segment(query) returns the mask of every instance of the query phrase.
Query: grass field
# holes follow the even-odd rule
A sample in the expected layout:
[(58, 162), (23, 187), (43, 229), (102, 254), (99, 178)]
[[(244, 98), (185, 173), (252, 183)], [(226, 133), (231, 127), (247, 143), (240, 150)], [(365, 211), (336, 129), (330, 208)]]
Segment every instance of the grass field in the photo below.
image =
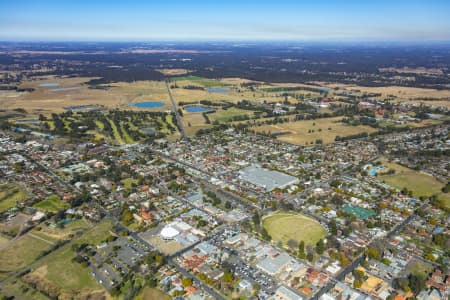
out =
[(206, 124), (203, 115), (200, 113), (189, 113), (185, 112), (183, 115), (182, 120), (186, 134), (189, 136), (194, 136), (196, 132), (200, 129), (210, 128), (213, 126), (210, 124)]
[[(83, 267), (78, 263), (70, 261), (75, 257), (75, 254), (70, 247), (66, 245), (59, 249), (49, 256), (49, 260), (45, 259), (45, 267), (41, 269), (37, 267), (36, 271), (40, 270), (41, 275), (45, 276), (45, 278), (51, 282), (56, 284), (63, 289), (75, 290), (90, 289), (99, 289), (100, 287), (95, 280), (90, 274), (89, 269)], [(45, 270), (45, 272), (41, 271)]]
[(64, 225), (64, 228), (53, 227), (42, 224), (40, 226), (40, 230), (34, 229), (33, 234), (43, 238), (47, 240), (53, 241), (55, 242), (59, 240), (69, 238), (70, 235), (74, 235), (77, 233), (85, 231), (89, 228), (89, 224), (83, 219), (79, 219), (68, 223), (68, 224)]
[(189, 82), (190, 84), (194, 84), (199, 85), (205, 87), (213, 87), (222, 86), (224, 85), (221, 81), (214, 79), (205, 78), (196, 76), (178, 76), (180, 77), (176, 77), (170, 78), (174, 81), (178, 83), (176, 84), (180, 84), (180, 81)]
[[(192, 76), (187, 76), (183, 77), (177, 77), (174, 82), (179, 88), (172, 88), (172, 92), (174, 99), (177, 103), (181, 101), (184, 102), (188, 102), (204, 100), (208, 100), (214, 102), (218, 102), (227, 101), (235, 103), (244, 99), (261, 102), (265, 101), (270, 102), (281, 102), (285, 99), (278, 93), (269, 93), (262, 90), (251, 90), (240, 86), (240, 83), (247, 82), (247, 80), (238, 78), (222, 79), (211, 79)], [(229, 90), (227, 93), (216, 93), (207, 91), (206, 89), (212, 87), (223, 87)], [(185, 89), (186, 86), (195, 86), (204, 88), (206, 90), (196, 89)]]
[(395, 163), (382, 159), (381, 163), (389, 169), (394, 169), (397, 173), (390, 175), (384, 175), (380, 174), (379, 179), (394, 187), (398, 189), (402, 189), (405, 187), (413, 192), (414, 197), (426, 196), (430, 196), (434, 194), (441, 194), (441, 189), (445, 185), (432, 176), (407, 168)]
[(433, 266), (429, 264), (422, 261), (416, 260), (411, 260), (413, 261), (409, 262), (405, 270), (406, 275), (407, 274), (420, 275), (427, 277), (428, 277), (428, 275), (434, 268)]
[(2, 235), (0, 235), (0, 249), (7, 245), (10, 239)]
[(63, 290), (70, 291), (93, 290), (102, 290), (102, 288), (91, 275), (89, 269), (81, 266), (80, 264), (72, 261), (72, 260), (76, 255), (72, 248), (73, 244), (89, 243), (90, 244), (96, 245), (103, 241), (108, 236), (113, 224), (109, 222), (102, 222), (86, 232), (79, 238), (63, 246), (41, 260), (39, 261), (38, 265), (31, 274), (33, 277), (43, 278), (43, 280), (47, 281)]
[(263, 218), (263, 224), (264, 227), (272, 237), (273, 240), (277, 242), (281, 241), (285, 246), (289, 240), (293, 240), (297, 242), (304, 241), (306, 245), (313, 245), (326, 236), (326, 230), (316, 221), (303, 215), (294, 213), (288, 213), (278, 212)]
[(60, 197), (56, 195), (52, 195), (45, 199), (34, 205), (35, 208), (40, 209), (47, 212), (57, 212), (62, 209), (66, 209), (69, 208), (69, 204), (65, 202), (62, 201)]
[(112, 223), (108, 222), (109, 221), (105, 221), (95, 226), (94, 228), (87, 232), (75, 242), (78, 244), (85, 243), (96, 245), (100, 243), (108, 237), (110, 232), (112, 228)]
[(172, 298), (170, 296), (155, 288), (145, 287), (142, 291), (138, 296), (136, 296), (134, 300), (148, 300), (153, 299), (164, 300), (168, 300)]
[(131, 178), (128, 178), (121, 180), (122, 185), (123, 183), (124, 188), (129, 189), (133, 188), (132, 187), (132, 184), (136, 184), (137, 186), (138, 180), (136, 179)]
[(193, 71), (191, 71), (191, 70), (179, 68), (175, 68), (171, 69), (157, 69), (157, 71), (167, 76), (178, 76), (187, 74)]
[(237, 108), (233, 107), (226, 110), (220, 109), (215, 112), (208, 115), (212, 122), (216, 120), (220, 122), (227, 122), (231, 121), (233, 117), (240, 116), (245, 116), (245, 115), (249, 116), (249, 117), (253, 115), (253, 112), (248, 110), (244, 110)]
[(34, 237), (29, 233), (11, 242), (4, 248), (0, 252), (0, 277), (11, 271), (17, 271), (35, 261), (43, 251), (48, 250), (52, 245), (38, 238)]
[(450, 209), (450, 193), (440, 193), (442, 194), (438, 195), (438, 198), (447, 209)]
[(21, 280), (17, 280), (15, 281), (6, 283), (2, 288), (5, 292), (6, 293), (13, 295), (17, 296), (16, 297), (15, 299), (27, 300), (47, 300), (51, 299), (49, 298), (43, 294), (38, 291), (34, 289), (29, 285)]
[(21, 188), (16, 185), (12, 184), (5, 184), (0, 186), (0, 212), (3, 212), (15, 206), (17, 201), (20, 201), (25, 199), (26, 198), (26, 194), (25, 193)]
[[(380, 93), (381, 95), (378, 99), (385, 99), (392, 96), (396, 97), (392, 100), (395, 102), (406, 102), (414, 104), (418, 104), (423, 103), (427, 105), (450, 107), (450, 90), (440, 90), (423, 88), (407, 87), (396, 86), (376, 87), (366, 87), (351, 85), (338, 84), (333, 86), (340, 87), (341, 90), (354, 91), (359, 95), (363, 93)], [(433, 100), (422, 100), (425, 98), (433, 98)]]
[(325, 143), (331, 143), (335, 141), (336, 136), (343, 137), (362, 133), (364, 132), (371, 133), (376, 131), (375, 129), (368, 126), (352, 126), (340, 122), (341, 117), (335, 117), (331, 118), (327, 118), (311, 120), (291, 122), (273, 125), (265, 125), (252, 128), (258, 132), (263, 132), (272, 134), (277, 133), (285, 133), (285, 134), (277, 137), (277, 139), (294, 144), (302, 145), (314, 143), (316, 140), (321, 139)]
[[(137, 110), (139, 109), (127, 105), (130, 103), (149, 101), (161, 101), (165, 103), (163, 107), (151, 109), (154, 111), (162, 111), (170, 109), (170, 103), (164, 82), (154, 81), (120, 82), (109, 84), (109, 89), (105, 90), (101, 89), (90, 89), (86, 82), (96, 78), (78, 77), (70, 78), (51, 76), (45, 77), (36, 77), (32, 80), (25, 80), (20, 86), (20, 88), (35, 88), (33, 92), (18, 93), (14, 91), (0, 91), (0, 100), (4, 106), (10, 109), (21, 108), (25, 109), (30, 115), (34, 117), (41, 113), (47, 115), (53, 112), (59, 113), (64, 111), (66, 106), (85, 105), (93, 104), (100, 105), (113, 109), (120, 109)], [(39, 87), (40, 83), (56, 83), (60, 85), (56, 87)], [(56, 88), (71, 88), (75, 87), (78, 89), (52, 92), (48, 90)]]

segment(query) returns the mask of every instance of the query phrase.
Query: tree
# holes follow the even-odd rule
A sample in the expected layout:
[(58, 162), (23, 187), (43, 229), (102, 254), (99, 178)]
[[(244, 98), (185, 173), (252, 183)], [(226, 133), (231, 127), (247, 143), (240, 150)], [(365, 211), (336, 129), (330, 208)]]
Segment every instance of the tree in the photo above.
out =
[(234, 278), (234, 277), (233, 273), (229, 271), (225, 271), (223, 276), (222, 279), (224, 282), (229, 283), (233, 282)]
[(303, 240), (301, 242), (300, 240), (299, 248), (299, 252), (304, 252), (305, 250), (305, 244)]
[(262, 236), (263, 239), (267, 241), (270, 241), (272, 238), (265, 228), (263, 228), (261, 232)]
[(297, 246), (298, 244), (296, 240), (291, 239), (290, 238), (287, 242), (288, 247), (294, 250)]
[(182, 285), (183, 287), (187, 287), (192, 286), (192, 284), (193, 282), (191, 278), (184, 278), (182, 281)]
[(299, 250), (298, 257), (302, 259), (305, 259), (306, 257), (305, 249), (305, 245), (304, 241), (301, 241), (299, 245)]
[(353, 283), (354, 288), (360, 288), (362, 286), (362, 282), (360, 280), (356, 279), (355, 279)]
[(132, 221), (133, 219), (133, 215), (129, 209), (128, 208), (124, 209), (124, 210), (122, 214), (122, 218), (125, 223), (128, 223)]
[(202, 219), (200, 219), (197, 223), (197, 228), (203, 227), (207, 225), (208, 223), (206, 220)]
[(226, 201), (225, 204), (225, 208), (227, 209), (231, 209), (232, 207), (232, 205), (230, 201)]
[(323, 254), (323, 253), (325, 250), (325, 245), (323, 239), (321, 239), (317, 242), (316, 247), (316, 251), (319, 255)]
[(330, 231), (333, 235), (334, 235), (338, 234), (337, 233), (338, 228), (337, 227), (336, 221), (334, 219), (332, 220), (331, 221), (329, 225)]
[(371, 259), (381, 260), (380, 259), (380, 254), (378, 250), (374, 248), (369, 248), (367, 251), (367, 256)]
[(309, 252), (306, 257), (308, 261), (312, 262), (314, 258), (314, 256), (312, 252)]
[(260, 217), (257, 211), (256, 210), (252, 217), (252, 220), (255, 225), (255, 226), (259, 226), (260, 224)]
[(414, 294), (416, 294), (416, 295), (425, 288), (425, 279), (424, 277), (419, 275), (415, 275), (411, 274), (408, 279), (409, 286)]

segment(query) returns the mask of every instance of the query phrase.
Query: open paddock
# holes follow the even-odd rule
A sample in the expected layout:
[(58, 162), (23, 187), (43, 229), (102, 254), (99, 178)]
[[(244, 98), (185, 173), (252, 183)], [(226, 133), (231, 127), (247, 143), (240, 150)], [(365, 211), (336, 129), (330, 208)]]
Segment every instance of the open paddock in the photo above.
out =
[(27, 196), (25, 192), (18, 186), (14, 184), (4, 184), (0, 186), (0, 212), (3, 212), (17, 205), (15, 204), (20, 201), (25, 200)]
[(341, 122), (342, 117), (335, 117), (331, 118), (327, 118), (312, 120), (299, 121), (270, 125), (264, 125), (251, 128), (257, 132), (272, 134), (281, 134), (276, 138), (279, 140), (294, 144), (303, 145), (314, 144), (317, 140), (321, 140), (325, 143), (330, 143), (334, 142), (337, 136), (344, 137), (363, 133), (365, 132), (369, 134), (376, 131), (376, 129), (364, 125), (356, 126), (348, 125)]
[(42, 252), (51, 248), (52, 244), (42, 239), (36, 237), (29, 233), (15, 240), (11, 240), (0, 252), (0, 277), (4, 277), (10, 272), (17, 271), (25, 267), (35, 261), (42, 253)]
[(62, 201), (60, 197), (56, 195), (52, 195), (34, 205), (35, 208), (42, 210), (46, 212), (51, 212), (55, 213), (62, 209), (66, 209), (69, 208), (69, 204), (65, 202)]
[[(76, 77), (72, 78), (51, 76), (50, 77), (40, 78), (25, 81), (18, 87), (23, 88), (32, 88), (35, 90), (30, 92), (0, 91), (0, 103), (9, 109), (22, 108), (26, 110), (29, 116), (35, 117), (39, 114), (48, 115), (52, 113), (58, 113), (66, 111), (65, 107), (89, 105), (99, 105), (109, 109), (142, 110), (139, 108), (129, 106), (129, 103), (143, 102), (148, 101), (162, 101), (165, 105), (161, 107), (150, 109), (153, 111), (161, 111), (170, 110), (171, 106), (164, 82), (160, 81), (139, 81), (127, 83), (123, 82), (112, 83), (102, 88), (90, 88), (87, 82), (96, 78), (84, 77)], [(57, 84), (57, 86), (46, 86), (46, 84)]]
[(383, 175), (383, 173), (380, 174), (379, 179), (396, 188), (401, 190), (406, 187), (407, 189), (412, 191), (415, 197), (426, 196), (430, 196), (434, 194), (441, 194), (441, 189), (445, 185), (432, 176), (419, 171), (413, 170), (406, 167), (400, 165), (394, 162), (390, 162), (385, 159), (381, 159), (381, 163), (386, 167), (385, 170), (391, 169), (395, 170), (395, 174), (389, 175)]
[[(91, 274), (89, 269), (72, 260), (76, 255), (72, 247), (75, 244), (79, 245), (83, 243), (87, 243), (95, 246), (99, 244), (108, 237), (112, 228), (112, 223), (105, 221), (84, 232), (82, 236), (59, 248), (47, 256), (38, 261), (32, 272), (26, 275), (27, 281), (32, 281), (38, 283), (44, 287), (50, 287), (62, 293), (71, 294), (74, 290), (80, 295), (84, 294), (88, 298), (89, 295), (108, 296), (101, 286), (99, 285)], [(80, 224), (73, 224), (79, 227), (84, 225)], [(97, 300), (102, 298), (93, 298)]]

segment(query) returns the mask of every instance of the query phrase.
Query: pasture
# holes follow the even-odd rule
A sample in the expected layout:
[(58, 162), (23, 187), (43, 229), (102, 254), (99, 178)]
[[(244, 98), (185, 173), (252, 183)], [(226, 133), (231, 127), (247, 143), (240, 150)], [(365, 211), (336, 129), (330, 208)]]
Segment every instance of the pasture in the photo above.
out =
[(321, 140), (325, 143), (334, 143), (336, 136), (344, 137), (358, 134), (366, 132), (367, 133), (371, 133), (377, 131), (374, 128), (362, 125), (356, 126), (348, 125), (341, 122), (342, 117), (334, 117), (332, 118), (325, 118), (313, 120), (296, 121), (272, 125), (265, 125), (254, 127), (253, 128), (256, 132), (272, 134), (281, 133), (277, 138), (279, 140), (298, 145), (303, 145), (314, 144), (317, 140)]

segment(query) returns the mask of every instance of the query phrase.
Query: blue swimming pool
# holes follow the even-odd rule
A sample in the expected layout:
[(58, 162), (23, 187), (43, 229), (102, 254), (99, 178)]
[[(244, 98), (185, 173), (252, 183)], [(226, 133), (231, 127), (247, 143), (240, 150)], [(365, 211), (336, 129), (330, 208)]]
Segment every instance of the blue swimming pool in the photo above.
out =
[(369, 173), (371, 176), (375, 176), (378, 172), (378, 170), (376, 169), (371, 169), (369, 172)]
[(229, 89), (221, 88), (207, 88), (208, 93), (209, 92), (220, 93), (228, 93), (229, 91)]
[(209, 107), (201, 106), (197, 105), (193, 105), (191, 106), (187, 106), (183, 108), (188, 112), (192, 113), (196, 113), (211, 112), (215, 111), (216, 110)]
[(164, 103), (160, 101), (145, 101), (147, 102), (143, 102), (129, 103), (129, 106), (133, 106), (139, 108), (156, 108), (163, 107), (164, 105)]

